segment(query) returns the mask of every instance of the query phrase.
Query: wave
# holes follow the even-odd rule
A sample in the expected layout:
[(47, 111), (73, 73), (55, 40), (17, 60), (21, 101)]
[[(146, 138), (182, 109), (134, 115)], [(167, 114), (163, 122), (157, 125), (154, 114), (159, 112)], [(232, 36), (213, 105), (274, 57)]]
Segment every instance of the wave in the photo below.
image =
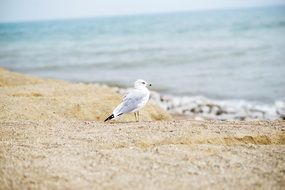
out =
[(277, 101), (273, 104), (267, 104), (261, 103), (251, 102), (244, 100), (215, 100), (200, 96), (196, 96), (182, 97), (167, 95), (163, 95), (153, 92), (151, 98), (155, 103), (159, 105), (163, 108), (171, 113), (175, 114), (179, 114), (191, 116), (197, 119), (208, 119), (231, 120), (250, 120), (259, 119), (270, 120), (281, 119), (285, 120), (285, 101)]

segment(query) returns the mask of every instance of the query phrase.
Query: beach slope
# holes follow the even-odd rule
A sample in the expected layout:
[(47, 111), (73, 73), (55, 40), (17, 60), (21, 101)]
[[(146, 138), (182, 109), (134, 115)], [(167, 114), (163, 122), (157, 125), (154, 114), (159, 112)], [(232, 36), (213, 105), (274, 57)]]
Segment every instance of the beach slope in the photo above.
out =
[[(95, 84), (69, 83), (64, 81), (38, 78), (24, 75), (8, 71), (4, 69), (0, 69), (0, 119), (5, 120), (51, 120), (72, 119), (81, 120), (102, 121), (111, 114), (113, 109), (121, 102), (122, 97), (112, 89), (106, 86)], [(144, 121), (165, 120), (172, 118), (169, 114), (153, 104), (149, 103), (145, 108), (140, 111), (140, 119)], [(126, 114), (117, 121), (126, 121), (135, 120), (134, 115), (132, 114)]]

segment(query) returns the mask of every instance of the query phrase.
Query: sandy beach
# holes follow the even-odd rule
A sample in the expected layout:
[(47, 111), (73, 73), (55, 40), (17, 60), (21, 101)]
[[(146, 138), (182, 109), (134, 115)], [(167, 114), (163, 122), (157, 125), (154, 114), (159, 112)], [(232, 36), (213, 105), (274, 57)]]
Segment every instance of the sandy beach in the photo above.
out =
[(285, 122), (281, 120), (267, 121), (222, 121), (212, 120), (198, 121), (190, 119), (173, 117), (158, 107), (150, 103), (141, 112), (142, 122), (134, 122), (134, 116), (130, 114), (116, 121), (108, 123), (101, 122), (121, 99), (120, 95), (107, 86), (92, 84), (71, 83), (64, 81), (32, 77), (0, 69), (0, 189), (282, 189), (285, 185)]

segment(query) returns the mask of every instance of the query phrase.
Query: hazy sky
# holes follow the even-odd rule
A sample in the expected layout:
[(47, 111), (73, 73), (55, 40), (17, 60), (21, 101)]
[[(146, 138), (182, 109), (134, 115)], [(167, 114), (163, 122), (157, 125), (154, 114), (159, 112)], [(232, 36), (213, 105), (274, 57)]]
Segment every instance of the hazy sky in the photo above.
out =
[(44, 19), (71, 18), (83, 17), (100, 16), (112, 15), (135, 14), (145, 13), (168, 12), (179, 11), (194, 10), (215, 9), (236, 8), (240, 7), (261, 6), (285, 4), (285, 0), (198, 0), (145, 0), (0, 0), (0, 22), (7, 21), (41, 20)]

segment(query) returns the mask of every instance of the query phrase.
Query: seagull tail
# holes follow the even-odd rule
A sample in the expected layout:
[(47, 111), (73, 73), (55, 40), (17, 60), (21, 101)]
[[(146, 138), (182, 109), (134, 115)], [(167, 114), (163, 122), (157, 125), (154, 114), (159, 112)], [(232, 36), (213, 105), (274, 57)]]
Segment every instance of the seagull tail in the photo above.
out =
[(107, 118), (103, 121), (105, 122), (114, 118), (114, 114), (111, 115)]

